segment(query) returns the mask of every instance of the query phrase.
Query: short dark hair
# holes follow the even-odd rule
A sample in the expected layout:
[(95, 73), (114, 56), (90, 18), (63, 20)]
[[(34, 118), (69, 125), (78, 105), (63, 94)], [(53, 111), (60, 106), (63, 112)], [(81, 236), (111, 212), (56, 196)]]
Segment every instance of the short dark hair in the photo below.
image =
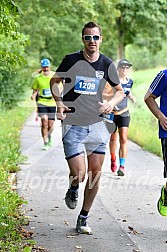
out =
[(100, 26), (94, 22), (89, 22), (85, 24), (82, 30), (82, 38), (84, 35), (84, 30), (87, 28), (93, 28), (97, 27), (99, 30), (100, 35), (102, 35), (102, 30)]

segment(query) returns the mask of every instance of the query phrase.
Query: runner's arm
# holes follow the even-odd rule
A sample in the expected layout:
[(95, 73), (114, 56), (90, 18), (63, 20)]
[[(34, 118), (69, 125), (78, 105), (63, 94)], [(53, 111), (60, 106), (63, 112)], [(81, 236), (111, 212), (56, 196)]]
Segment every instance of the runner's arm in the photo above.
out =
[(136, 101), (135, 95), (134, 97), (131, 90), (130, 89), (128, 96), (128, 97), (134, 104)]
[(167, 118), (161, 111), (156, 101), (155, 101), (157, 97), (154, 95), (149, 91), (147, 91), (146, 96), (145, 94), (144, 100), (146, 104), (155, 117), (159, 120), (161, 125), (164, 130), (167, 130)]
[(50, 83), (50, 87), (52, 94), (53, 97), (56, 102), (57, 106), (57, 119), (62, 120), (64, 120), (66, 116), (64, 113), (64, 111), (70, 111), (70, 109), (66, 106), (63, 104), (62, 97), (61, 98), (63, 90), (59, 88), (60, 83), (62, 83), (62, 79), (59, 77), (58, 77), (56, 73), (55, 73), (53, 77), (51, 78)]
[(33, 89), (32, 95), (31, 96), (31, 100), (36, 100), (36, 98), (38, 94), (38, 90)]
[(124, 97), (124, 92), (121, 84), (119, 84), (114, 87), (116, 91), (112, 97), (109, 101), (103, 103), (99, 102), (99, 103), (101, 106), (99, 110), (102, 113), (107, 113), (105, 114), (111, 113), (113, 109), (115, 106), (116, 105), (122, 101)]

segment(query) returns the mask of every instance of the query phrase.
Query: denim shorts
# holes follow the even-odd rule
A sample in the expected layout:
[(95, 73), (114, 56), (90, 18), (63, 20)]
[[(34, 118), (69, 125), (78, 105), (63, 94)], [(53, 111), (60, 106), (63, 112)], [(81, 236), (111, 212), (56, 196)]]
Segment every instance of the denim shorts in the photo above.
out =
[(90, 153), (105, 154), (106, 150), (106, 144), (107, 144), (109, 140), (110, 134), (106, 127), (105, 123), (102, 121), (91, 125), (85, 126), (68, 125), (68, 124), (62, 126), (62, 138), (64, 149), (65, 156), (67, 160), (71, 158), (86, 152), (87, 156), (88, 155), (92, 154)]

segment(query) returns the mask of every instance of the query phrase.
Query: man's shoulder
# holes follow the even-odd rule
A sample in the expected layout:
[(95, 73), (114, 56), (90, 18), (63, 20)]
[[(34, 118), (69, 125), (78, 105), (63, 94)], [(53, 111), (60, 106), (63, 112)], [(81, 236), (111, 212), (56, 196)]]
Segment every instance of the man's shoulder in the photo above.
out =
[(34, 78), (36, 79), (45, 79), (53, 76), (55, 73), (54, 71), (50, 70), (49, 74), (47, 75), (43, 75), (42, 73), (38, 74), (39, 75)]
[(149, 90), (151, 93), (154, 93), (155, 90), (157, 90), (161, 89), (162, 86), (167, 85), (167, 69), (163, 69), (165, 70), (161, 70), (155, 77), (150, 85)]
[(56, 72), (51, 70), (50, 73), (50, 77), (53, 77), (55, 73)]
[(164, 73), (167, 77), (167, 69), (165, 69), (160, 72)]
[(80, 58), (82, 54), (82, 51), (78, 51), (65, 55), (65, 58)]
[(83, 56), (82, 51), (78, 51), (65, 55), (62, 61), (56, 70), (57, 73), (64, 72), (66, 72), (74, 65), (79, 61), (83, 59)]
[(37, 73), (35, 77), (34, 76), (34, 80), (35, 78), (36, 80), (42, 76), (42, 73)]
[(65, 64), (66, 68), (67, 66), (70, 67), (76, 63), (77, 62), (81, 60), (82, 58), (82, 53), (81, 51), (77, 51), (66, 55), (65, 56), (62, 62), (63, 67)]
[(107, 56), (101, 53), (100, 52), (100, 56), (101, 60), (105, 61), (110, 64), (113, 63), (113, 60)]
[(128, 84), (129, 82), (129, 84), (133, 84), (133, 81), (130, 77), (129, 80)]
[(163, 81), (167, 79), (167, 69), (162, 69), (164, 70), (159, 71), (156, 76), (154, 80), (153, 79), (153, 83), (159, 81), (157, 82)]

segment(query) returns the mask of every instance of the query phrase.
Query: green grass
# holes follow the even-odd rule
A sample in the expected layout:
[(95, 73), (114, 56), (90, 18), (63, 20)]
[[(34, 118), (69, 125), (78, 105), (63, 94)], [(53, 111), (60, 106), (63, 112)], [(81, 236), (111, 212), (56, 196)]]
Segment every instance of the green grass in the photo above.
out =
[(1, 123), (0, 124), (0, 161), (0, 247), (2, 252), (8, 251), (13, 252), (24, 251), (22, 239), (21, 234), (19, 234), (19, 227), (23, 224), (24, 218), (21, 213), (20, 207), (25, 201), (21, 198), (17, 194), (16, 190), (13, 190), (9, 182), (9, 176), (11, 172), (15, 172), (19, 170), (19, 166), (20, 162), (25, 158), (21, 156), (20, 147), (20, 131), (24, 122), (32, 109), (22, 108), (18, 107), (18, 108), (11, 110), (0, 110)]

